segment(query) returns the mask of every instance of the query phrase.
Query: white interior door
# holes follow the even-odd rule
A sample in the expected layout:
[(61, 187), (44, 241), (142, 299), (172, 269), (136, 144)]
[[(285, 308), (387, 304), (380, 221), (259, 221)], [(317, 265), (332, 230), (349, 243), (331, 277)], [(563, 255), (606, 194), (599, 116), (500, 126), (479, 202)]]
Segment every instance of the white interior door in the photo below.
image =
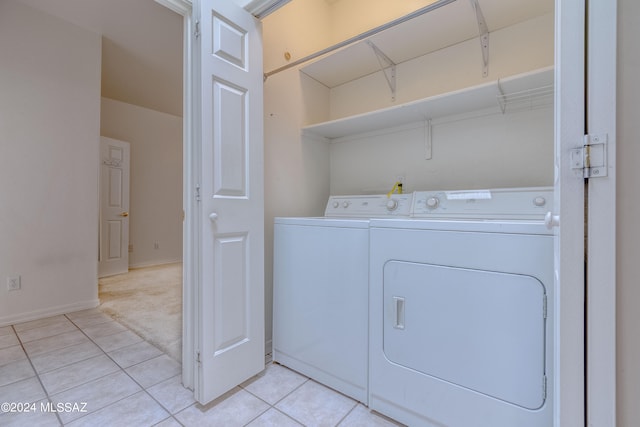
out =
[(195, 392), (197, 400), (202, 403), (208, 402), (264, 369), (264, 207), (263, 184), (263, 86), (261, 25), (253, 16), (230, 1), (203, 0), (194, 6), (195, 18), (200, 34), (195, 43), (195, 52), (200, 62), (199, 114), (200, 150), (200, 267), (196, 348), (198, 364)]
[(100, 211), (99, 250), (99, 277), (103, 277), (127, 272), (129, 261), (128, 256), (129, 234), (129, 183), (130, 149), (129, 143), (108, 138), (101, 137), (100, 174)]

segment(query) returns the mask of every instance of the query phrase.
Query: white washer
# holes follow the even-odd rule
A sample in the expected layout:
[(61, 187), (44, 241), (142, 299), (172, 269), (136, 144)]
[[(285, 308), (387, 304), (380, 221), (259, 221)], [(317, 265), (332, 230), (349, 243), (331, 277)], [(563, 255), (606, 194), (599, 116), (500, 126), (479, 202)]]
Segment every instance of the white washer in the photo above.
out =
[(544, 225), (544, 214), (552, 208), (553, 192), (548, 188), (414, 193), (412, 219), (371, 220), (370, 225), (370, 350), (369, 404), (371, 408), (411, 426), (492, 427), (539, 427), (552, 425), (553, 329), (553, 235)]
[(274, 233), (274, 282), (273, 357), (275, 361), (366, 404), (368, 395), (368, 322), (369, 218), (409, 216), (412, 194), (390, 196), (333, 196), (329, 198), (324, 218), (276, 218)]

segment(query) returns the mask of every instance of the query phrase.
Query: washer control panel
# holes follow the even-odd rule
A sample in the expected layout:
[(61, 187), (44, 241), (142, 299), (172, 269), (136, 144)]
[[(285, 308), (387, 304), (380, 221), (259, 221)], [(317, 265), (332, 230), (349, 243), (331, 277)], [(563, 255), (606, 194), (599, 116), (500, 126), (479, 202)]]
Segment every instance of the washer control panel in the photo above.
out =
[(530, 188), (516, 188), (481, 190), (449, 191), (415, 191), (411, 213), (411, 217), (418, 218), (449, 219), (513, 220), (543, 220), (546, 213), (553, 210), (553, 187), (534, 187)]
[(325, 217), (352, 217), (373, 218), (403, 216), (409, 216), (412, 205), (413, 193), (407, 194), (393, 194), (390, 196), (384, 195), (330, 196), (325, 211)]

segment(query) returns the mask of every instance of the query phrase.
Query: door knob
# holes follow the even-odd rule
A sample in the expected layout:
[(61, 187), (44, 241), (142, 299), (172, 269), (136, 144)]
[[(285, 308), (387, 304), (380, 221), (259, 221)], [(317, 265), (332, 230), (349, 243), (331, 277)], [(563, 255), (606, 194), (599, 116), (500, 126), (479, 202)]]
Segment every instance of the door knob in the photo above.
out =
[(217, 220), (218, 216), (218, 214), (214, 212), (209, 215), (209, 219), (213, 222), (215, 222)]
[(127, 212), (123, 212), (119, 214), (120, 216), (124, 217), (128, 217), (129, 215), (129, 213)]

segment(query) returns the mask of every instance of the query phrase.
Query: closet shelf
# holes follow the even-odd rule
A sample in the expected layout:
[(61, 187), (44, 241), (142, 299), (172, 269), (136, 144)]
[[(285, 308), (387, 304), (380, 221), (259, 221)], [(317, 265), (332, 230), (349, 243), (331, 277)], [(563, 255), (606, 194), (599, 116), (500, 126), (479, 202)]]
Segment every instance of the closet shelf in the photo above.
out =
[(303, 134), (312, 134), (331, 139), (340, 138), (402, 125), (423, 120), (433, 119), (494, 108), (496, 113), (513, 111), (511, 109), (535, 108), (545, 105), (550, 105), (553, 101), (553, 92), (554, 70), (552, 66), (517, 75), (471, 87), (375, 111), (302, 127)]

